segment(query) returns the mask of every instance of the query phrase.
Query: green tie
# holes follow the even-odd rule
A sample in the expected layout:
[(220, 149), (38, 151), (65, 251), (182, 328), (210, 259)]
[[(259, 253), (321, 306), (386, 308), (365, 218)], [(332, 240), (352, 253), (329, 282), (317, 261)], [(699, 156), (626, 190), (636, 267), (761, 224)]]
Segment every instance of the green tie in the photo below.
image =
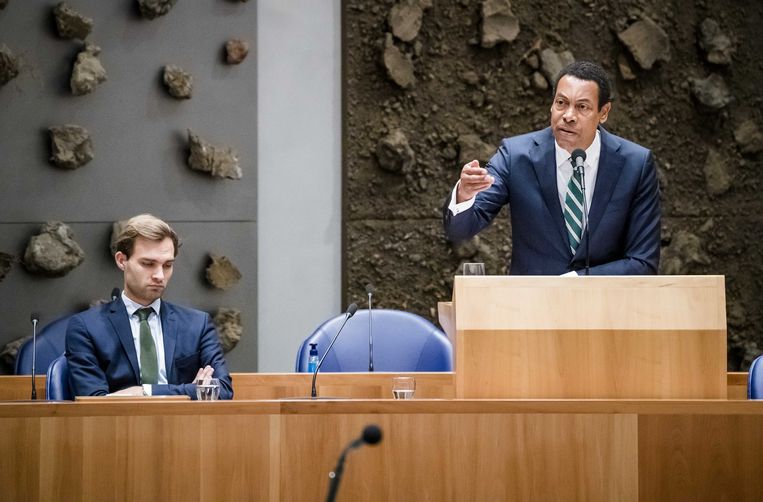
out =
[(570, 250), (574, 256), (580, 243), (583, 227), (583, 212), (584, 208), (581, 181), (581, 173), (573, 171), (573, 173), (568, 184), (568, 190), (565, 198), (564, 213), (564, 217), (568, 235)]
[(158, 364), (155, 344), (148, 321), (148, 317), (154, 310), (150, 307), (138, 309), (135, 313), (140, 321), (140, 358), (141, 384), (158, 384)]

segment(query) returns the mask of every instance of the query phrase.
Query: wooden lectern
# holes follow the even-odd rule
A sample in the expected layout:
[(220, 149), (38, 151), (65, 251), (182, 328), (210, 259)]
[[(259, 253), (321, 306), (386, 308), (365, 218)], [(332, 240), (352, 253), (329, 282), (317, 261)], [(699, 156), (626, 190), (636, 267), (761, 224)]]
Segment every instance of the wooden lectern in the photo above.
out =
[(440, 304), (440, 321), (454, 345), (457, 398), (552, 399), (727, 399), (726, 375), (727, 355), (724, 276), (590, 276), (586, 277), (506, 276), (457, 276), (454, 283), (453, 302)]

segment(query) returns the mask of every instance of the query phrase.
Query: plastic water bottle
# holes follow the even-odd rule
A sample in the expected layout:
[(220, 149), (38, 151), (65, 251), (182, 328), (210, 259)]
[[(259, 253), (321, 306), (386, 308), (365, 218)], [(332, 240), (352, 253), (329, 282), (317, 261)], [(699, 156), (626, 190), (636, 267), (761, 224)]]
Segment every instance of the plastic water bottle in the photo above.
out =
[(318, 352), (317, 347), (317, 343), (310, 343), (310, 349), (308, 361), (308, 373), (315, 373), (319, 360)]

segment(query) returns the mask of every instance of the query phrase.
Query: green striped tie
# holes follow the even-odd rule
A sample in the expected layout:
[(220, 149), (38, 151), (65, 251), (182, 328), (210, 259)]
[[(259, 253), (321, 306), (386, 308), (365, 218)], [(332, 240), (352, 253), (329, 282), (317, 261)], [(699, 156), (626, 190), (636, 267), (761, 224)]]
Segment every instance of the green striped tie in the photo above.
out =
[(158, 384), (158, 364), (156, 348), (155, 344), (148, 321), (148, 317), (154, 310), (150, 307), (138, 309), (135, 313), (140, 321), (140, 358), (141, 384)]
[(583, 198), (581, 182), (581, 172), (576, 172), (573, 168), (573, 173), (568, 184), (564, 208), (564, 218), (569, 240), (570, 250), (574, 256), (580, 243), (583, 229)]

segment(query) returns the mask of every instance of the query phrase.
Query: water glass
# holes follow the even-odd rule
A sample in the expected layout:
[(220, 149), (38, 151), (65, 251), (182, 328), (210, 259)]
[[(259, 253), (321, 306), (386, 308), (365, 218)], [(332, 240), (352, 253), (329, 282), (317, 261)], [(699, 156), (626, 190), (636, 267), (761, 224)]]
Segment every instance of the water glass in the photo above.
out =
[(220, 387), (219, 379), (215, 378), (208, 378), (204, 379), (200, 379), (195, 382), (196, 386), (196, 390), (197, 400), (202, 401), (215, 401), (219, 399)]
[(484, 263), (463, 263), (463, 275), (485, 275), (485, 267)]
[(392, 391), (394, 399), (413, 399), (415, 391), (415, 381), (414, 377), (408, 376), (403, 376), (399, 377), (394, 377)]

